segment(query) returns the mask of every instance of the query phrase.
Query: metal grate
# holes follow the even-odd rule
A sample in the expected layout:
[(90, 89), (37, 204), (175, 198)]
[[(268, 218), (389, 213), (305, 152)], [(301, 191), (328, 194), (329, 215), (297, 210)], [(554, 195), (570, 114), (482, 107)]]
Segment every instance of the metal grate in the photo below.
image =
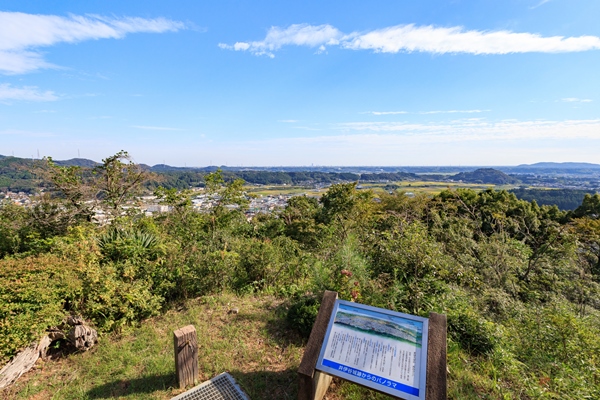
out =
[(232, 376), (225, 372), (173, 398), (170, 400), (249, 400), (248, 396), (245, 394), (237, 384)]

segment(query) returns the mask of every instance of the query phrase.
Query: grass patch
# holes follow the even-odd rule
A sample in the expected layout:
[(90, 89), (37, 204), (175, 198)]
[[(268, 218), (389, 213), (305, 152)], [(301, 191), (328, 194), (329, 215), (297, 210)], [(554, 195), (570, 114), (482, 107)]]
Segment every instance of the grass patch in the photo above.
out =
[[(228, 294), (191, 299), (176, 310), (145, 321), (138, 327), (121, 334), (102, 337), (98, 345), (87, 353), (72, 355), (62, 360), (42, 362), (32, 371), (23, 377), (12, 387), (0, 394), (3, 399), (95, 399), (116, 398), (139, 399), (168, 399), (184, 391), (176, 388), (173, 348), (173, 331), (191, 323), (197, 328), (199, 347), (199, 382), (207, 380), (224, 371), (230, 372), (251, 398), (293, 399), (297, 397), (297, 368), (302, 357), (304, 344), (299, 336), (286, 328), (282, 301), (271, 297), (238, 297)], [(230, 313), (231, 308), (238, 308), (240, 313)]]
[[(173, 350), (173, 331), (186, 325), (193, 324), (198, 332), (199, 356), (199, 383), (226, 371), (232, 375), (251, 399), (297, 399), (297, 370), (303, 354), (305, 342), (298, 333), (287, 328), (285, 321), (286, 304), (282, 300), (269, 296), (251, 296), (237, 297), (230, 293), (189, 300), (176, 309), (145, 321), (138, 327), (122, 333), (101, 337), (98, 345), (88, 352), (52, 361), (38, 361), (34, 369), (19, 379), (16, 384), (0, 392), (1, 399), (60, 400), (75, 400), (125, 398), (130, 399), (169, 399), (185, 391), (177, 388)], [(326, 396), (326, 400), (361, 399), (385, 399), (389, 397), (334, 377)], [(239, 313), (229, 313), (234, 308), (239, 308)]]

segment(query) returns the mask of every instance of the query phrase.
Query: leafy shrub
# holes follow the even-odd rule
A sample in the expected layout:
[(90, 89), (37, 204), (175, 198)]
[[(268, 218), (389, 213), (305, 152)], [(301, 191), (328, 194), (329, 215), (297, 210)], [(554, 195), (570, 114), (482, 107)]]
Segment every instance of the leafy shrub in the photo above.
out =
[(52, 255), (44, 255), (37, 257), (29, 257), (18, 260), (0, 260), (0, 365), (20, 349), (41, 338), (47, 328), (54, 325), (58, 325), (66, 313), (76, 306), (76, 299), (81, 292), (81, 283), (75, 272), (76, 266), (70, 260)]
[(107, 232), (102, 235), (98, 238), (98, 244), (102, 253), (108, 260), (115, 261), (138, 259), (155, 260), (161, 253), (161, 248), (158, 238), (152, 233), (137, 229), (120, 229), (116, 227), (110, 227)]
[(498, 340), (494, 324), (478, 316), (475, 312), (466, 310), (448, 314), (448, 332), (450, 337), (459, 344), (462, 349), (475, 356), (489, 354), (495, 350)]
[(314, 296), (305, 296), (298, 299), (291, 304), (286, 317), (287, 322), (289, 326), (298, 331), (303, 337), (307, 338), (309, 337), (320, 307), (320, 300)]
[(104, 331), (109, 331), (157, 314), (162, 308), (164, 301), (163, 293), (169, 285), (171, 277), (166, 272), (160, 257), (164, 252), (158, 240), (153, 234), (132, 229), (109, 228), (108, 232), (97, 238), (94, 231), (75, 228), (57, 247), (54, 251), (77, 262), (75, 271), (81, 283), (81, 292), (77, 302), (77, 310), (86, 317), (92, 319), (98, 328)]

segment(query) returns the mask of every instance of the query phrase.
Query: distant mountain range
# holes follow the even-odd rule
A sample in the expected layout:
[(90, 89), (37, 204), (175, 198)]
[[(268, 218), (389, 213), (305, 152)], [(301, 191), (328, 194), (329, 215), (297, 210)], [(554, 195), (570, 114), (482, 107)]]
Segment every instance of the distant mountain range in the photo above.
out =
[[(587, 174), (592, 173), (596, 174), (600, 172), (600, 164), (571, 162), (558, 163), (554, 162), (541, 162), (533, 164), (523, 164), (516, 166), (496, 166), (492, 168), (476, 166), (290, 166), (264, 167), (258, 166), (244, 167), (218, 166), (196, 167), (179, 167), (162, 164), (151, 165), (139, 164), (152, 172), (162, 173), (175, 172), (211, 172), (220, 169), (233, 172), (240, 171), (300, 172), (354, 173), (359, 174), (390, 174), (394, 173), (417, 174), (428, 174), (445, 175), (451, 179), (467, 181), (463, 178), (456, 178), (452, 175), (459, 173), (470, 173), (480, 170), (489, 170), (493, 169), (508, 174), (537, 174), (541, 173), (556, 174)], [(53, 160), (59, 166), (78, 166), (86, 168), (91, 168), (101, 164), (92, 160), (81, 158), (74, 158), (66, 160)], [(11, 158), (20, 163), (27, 163), (34, 160), (29, 159), (0, 155), (0, 159), (4, 165), (11, 162)]]
[(548, 168), (555, 169), (583, 169), (587, 168), (592, 169), (600, 169), (600, 164), (587, 163), (567, 162), (560, 163), (552, 162), (540, 162), (533, 164), (522, 164), (517, 166), (516, 168), (529, 168), (550, 169)]

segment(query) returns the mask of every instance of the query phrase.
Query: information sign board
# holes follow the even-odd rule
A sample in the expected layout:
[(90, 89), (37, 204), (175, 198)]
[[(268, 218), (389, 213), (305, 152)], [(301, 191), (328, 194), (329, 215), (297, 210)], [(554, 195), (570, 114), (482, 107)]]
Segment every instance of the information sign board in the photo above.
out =
[(427, 351), (428, 319), (342, 300), (336, 300), (317, 364), (316, 369), (406, 400), (425, 400)]

